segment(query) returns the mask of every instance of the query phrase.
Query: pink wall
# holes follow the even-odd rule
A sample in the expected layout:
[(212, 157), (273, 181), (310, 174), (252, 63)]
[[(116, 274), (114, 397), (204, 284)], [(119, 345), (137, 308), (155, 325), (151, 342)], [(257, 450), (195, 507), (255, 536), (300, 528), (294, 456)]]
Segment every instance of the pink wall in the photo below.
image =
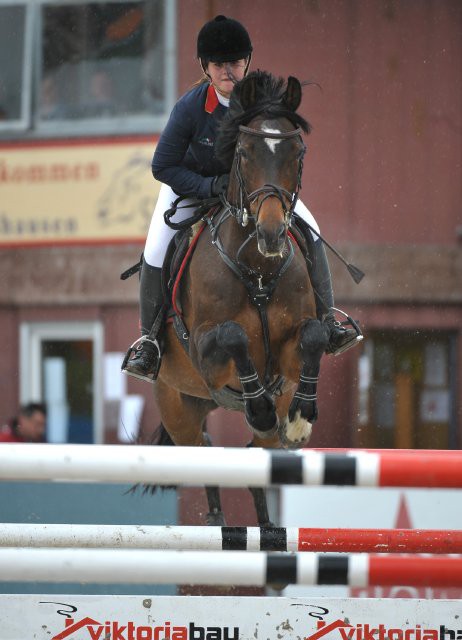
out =
[(331, 0), (327, 2), (292, 0), (274, 0), (198, 2), (179, 2), (179, 88), (182, 93), (200, 73), (195, 58), (195, 34), (210, 13), (224, 13), (245, 23), (254, 43), (253, 67), (316, 82), (323, 88), (306, 87), (302, 112), (314, 126), (306, 163), (303, 197), (315, 214), (330, 240), (369, 243), (433, 243), (454, 244), (456, 240), (455, 226), (461, 223), (462, 183), (460, 179), (462, 151), (462, 4), (457, 0), (430, 0), (426, 2), (368, 0)]

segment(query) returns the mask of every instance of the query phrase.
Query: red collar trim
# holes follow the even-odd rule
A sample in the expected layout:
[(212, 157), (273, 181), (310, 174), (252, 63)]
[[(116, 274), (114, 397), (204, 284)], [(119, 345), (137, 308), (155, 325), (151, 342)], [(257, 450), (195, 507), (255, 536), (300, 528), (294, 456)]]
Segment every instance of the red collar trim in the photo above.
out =
[(205, 111), (210, 114), (214, 112), (219, 103), (217, 95), (213, 85), (210, 84), (207, 91), (207, 95), (205, 105)]

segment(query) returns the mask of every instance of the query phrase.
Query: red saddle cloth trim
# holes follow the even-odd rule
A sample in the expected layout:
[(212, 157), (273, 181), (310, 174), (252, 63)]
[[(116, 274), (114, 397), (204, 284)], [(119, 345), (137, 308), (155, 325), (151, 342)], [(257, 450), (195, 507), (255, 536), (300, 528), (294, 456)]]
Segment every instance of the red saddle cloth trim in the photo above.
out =
[(177, 305), (176, 300), (178, 294), (179, 286), (181, 279), (186, 268), (188, 262), (194, 250), (198, 240), (204, 229), (206, 225), (204, 221), (198, 231), (192, 239), (188, 249), (184, 257), (180, 267), (177, 274), (174, 284), (172, 292), (172, 306), (174, 311), (177, 315), (181, 317), (181, 311)]
[(213, 85), (209, 85), (207, 92), (206, 100), (205, 105), (205, 111), (208, 113), (213, 113), (219, 103), (217, 95)]

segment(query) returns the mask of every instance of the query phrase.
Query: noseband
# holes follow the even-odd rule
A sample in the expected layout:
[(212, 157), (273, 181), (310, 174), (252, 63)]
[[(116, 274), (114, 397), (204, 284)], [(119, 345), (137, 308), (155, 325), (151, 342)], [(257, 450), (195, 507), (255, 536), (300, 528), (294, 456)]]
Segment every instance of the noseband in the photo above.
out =
[[(306, 149), (304, 143), (299, 159), (297, 178), (297, 185), (295, 191), (291, 193), (282, 187), (271, 184), (266, 184), (249, 193), (247, 190), (241, 170), (241, 160), (242, 154), (240, 142), (236, 148), (236, 163), (235, 168), (236, 174), (239, 184), (239, 207), (231, 207), (231, 211), (241, 226), (246, 226), (250, 217), (255, 223), (258, 218), (260, 210), (265, 200), (271, 197), (275, 197), (280, 201), (284, 211), (284, 221), (287, 228), (290, 224), (292, 215), (298, 199), (298, 195), (301, 187), (301, 180), (303, 169), (303, 160)], [(262, 138), (267, 138), (280, 140), (298, 137), (302, 140), (303, 130), (300, 128), (285, 132), (268, 132), (255, 129), (241, 125), (239, 128), (240, 133), (248, 134)], [(260, 195), (263, 195), (255, 214), (250, 214), (250, 206)], [(287, 202), (291, 203), (287, 209)]]

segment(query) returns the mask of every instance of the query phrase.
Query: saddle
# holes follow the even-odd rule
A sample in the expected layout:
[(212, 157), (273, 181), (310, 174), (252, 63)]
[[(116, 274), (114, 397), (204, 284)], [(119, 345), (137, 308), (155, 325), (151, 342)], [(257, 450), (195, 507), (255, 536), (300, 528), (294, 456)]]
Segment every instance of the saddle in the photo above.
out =
[[(162, 268), (162, 284), (164, 304), (154, 322), (151, 332), (157, 336), (160, 329), (166, 320), (173, 323), (177, 337), (185, 350), (189, 355), (189, 332), (184, 322), (179, 295), (180, 284), (185, 271), (193, 254), (200, 236), (207, 225), (204, 214), (204, 210), (202, 207), (200, 220), (197, 215), (177, 226), (178, 230), (168, 245)], [(297, 244), (306, 261), (309, 274), (313, 268), (315, 259), (314, 242), (309, 226), (298, 216), (294, 214), (289, 231), (289, 235)], [(142, 266), (142, 255), (140, 261), (122, 273), (120, 278), (124, 280), (139, 272)], [(220, 212), (220, 207), (212, 206), (208, 214), (211, 219)], [(162, 352), (164, 347), (160, 339), (159, 344)], [(167, 218), (173, 208), (165, 213)]]
[[(190, 227), (179, 230), (172, 239), (168, 246), (162, 269), (162, 284), (166, 306), (165, 313), (169, 321), (173, 322), (174, 327), (181, 344), (189, 354), (189, 332), (183, 320), (181, 305), (178, 294), (182, 277), (193, 254), (199, 238), (206, 226), (206, 222), (202, 221)], [(303, 227), (304, 221), (295, 215), (288, 234), (294, 239), (305, 258), (309, 273), (313, 267), (315, 258), (315, 253), (313, 249), (314, 240), (308, 227)], [(210, 212), (211, 218), (219, 212), (215, 209)]]

